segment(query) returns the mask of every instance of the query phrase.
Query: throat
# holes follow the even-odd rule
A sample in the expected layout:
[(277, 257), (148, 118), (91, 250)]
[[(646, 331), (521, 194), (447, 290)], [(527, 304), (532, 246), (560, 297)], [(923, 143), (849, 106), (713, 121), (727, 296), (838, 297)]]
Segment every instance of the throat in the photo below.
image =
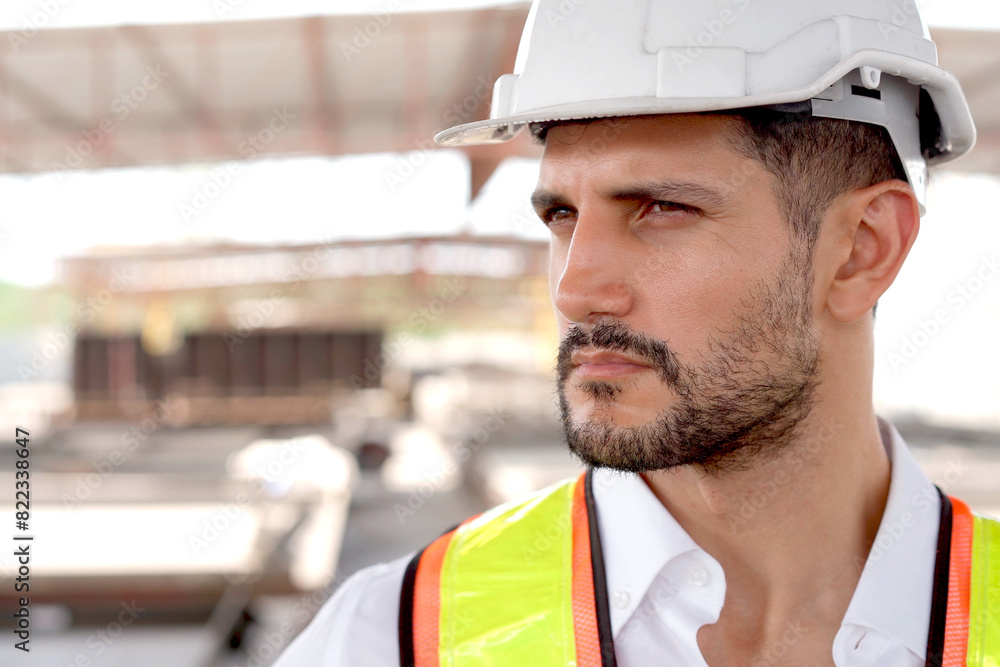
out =
[(768, 628), (757, 625), (743, 627), (724, 613), (716, 624), (703, 626), (697, 634), (698, 646), (707, 664), (711, 667), (724, 667), (729, 665), (810, 666), (825, 667), (834, 665), (831, 648), (839, 628), (839, 621), (829, 622), (800, 615)]
[(816, 447), (807, 441), (795, 443), (784, 456), (726, 476), (714, 476), (689, 468), (653, 472), (643, 476), (652, 491), (694, 540), (721, 564), (726, 580), (725, 602), (717, 623), (701, 627), (697, 639), (709, 665), (754, 664), (832, 665), (832, 645), (858, 584), (888, 500), (890, 473), (889, 459), (878, 432), (845, 428)]

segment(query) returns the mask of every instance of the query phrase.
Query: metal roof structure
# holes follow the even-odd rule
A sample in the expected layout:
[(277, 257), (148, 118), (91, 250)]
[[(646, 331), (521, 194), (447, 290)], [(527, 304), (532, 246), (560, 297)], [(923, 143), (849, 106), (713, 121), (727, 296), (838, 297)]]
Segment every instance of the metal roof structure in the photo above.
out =
[[(430, 150), (432, 134), (450, 125), (487, 116), (493, 81), (512, 66), (527, 7), (519, 5), (476, 11), (322, 17), (183, 25), (125, 26), (39, 31), (29, 37), (19, 30), (0, 34), (0, 172), (11, 173), (245, 159), (261, 156), (323, 155)], [(474, 175), (482, 182), (505, 155), (538, 151), (526, 144), (472, 152)]]
[[(0, 172), (13, 173), (247, 159), (261, 156), (320, 155), (429, 150), (433, 133), (454, 124), (487, 117), (493, 80), (511, 70), (528, 6), (522, 3), (503, 7), (463, 11), (320, 17), (179, 25), (129, 26), (0, 32)], [(979, 128), (980, 142), (973, 153), (954, 166), (963, 170), (1000, 171), (1000, 78), (995, 75), (1000, 53), (1000, 32), (936, 30), (941, 64), (957, 73), (967, 93)], [(474, 194), (506, 155), (538, 155), (538, 148), (524, 139), (509, 144), (465, 149), (471, 158)]]

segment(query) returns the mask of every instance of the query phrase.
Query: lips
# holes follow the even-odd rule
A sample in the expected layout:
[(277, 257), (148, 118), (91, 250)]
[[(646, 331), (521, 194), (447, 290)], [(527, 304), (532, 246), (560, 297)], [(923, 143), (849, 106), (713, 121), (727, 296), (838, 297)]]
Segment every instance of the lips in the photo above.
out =
[(577, 382), (622, 379), (639, 379), (642, 374), (651, 371), (657, 375), (660, 382), (680, 391), (680, 364), (666, 342), (631, 330), (626, 324), (608, 319), (597, 322), (589, 329), (577, 323), (569, 326), (559, 346), (556, 367), (561, 388), (571, 376)]
[(623, 353), (604, 350), (594, 350), (580, 349), (572, 353), (571, 362), (574, 371), (585, 376), (593, 378), (611, 378), (640, 372), (651, 369), (650, 364)]

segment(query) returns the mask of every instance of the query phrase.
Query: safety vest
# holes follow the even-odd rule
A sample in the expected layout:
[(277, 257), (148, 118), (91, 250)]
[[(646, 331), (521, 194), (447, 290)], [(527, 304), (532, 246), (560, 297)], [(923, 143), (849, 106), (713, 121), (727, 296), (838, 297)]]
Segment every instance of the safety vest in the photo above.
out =
[[(399, 618), (399, 642), (402, 667), (552, 667), (614, 667), (615, 661), (604, 571), (592, 489), (591, 471), (515, 502), (504, 504), (470, 519), (431, 543), (411, 560), (404, 575)], [(974, 514), (964, 502), (941, 494), (942, 506), (926, 664), (937, 667), (1000, 667), (1000, 523)]]

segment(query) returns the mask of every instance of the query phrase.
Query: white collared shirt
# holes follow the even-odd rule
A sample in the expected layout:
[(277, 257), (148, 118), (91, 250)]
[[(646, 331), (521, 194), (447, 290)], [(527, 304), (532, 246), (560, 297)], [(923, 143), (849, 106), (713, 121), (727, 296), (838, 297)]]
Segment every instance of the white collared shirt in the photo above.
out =
[[(638, 476), (598, 470), (593, 485), (605, 565), (613, 637), (618, 667), (639, 667), (666, 664), (706, 666), (696, 640), (699, 627), (717, 621), (725, 598), (725, 575), (719, 563), (692, 540)], [(889, 496), (875, 542), (831, 650), (837, 667), (923, 667), (930, 615), (940, 504), (937, 493), (893, 427), (880, 419), (883, 440), (892, 462)], [(277, 667), (397, 667), (399, 663), (397, 624), (402, 576), (412, 554), (391, 562), (367, 568), (349, 578), (276, 663)], [(786, 633), (791, 643), (799, 630), (791, 623)], [(781, 646), (773, 647), (775, 659), (783, 653)]]

